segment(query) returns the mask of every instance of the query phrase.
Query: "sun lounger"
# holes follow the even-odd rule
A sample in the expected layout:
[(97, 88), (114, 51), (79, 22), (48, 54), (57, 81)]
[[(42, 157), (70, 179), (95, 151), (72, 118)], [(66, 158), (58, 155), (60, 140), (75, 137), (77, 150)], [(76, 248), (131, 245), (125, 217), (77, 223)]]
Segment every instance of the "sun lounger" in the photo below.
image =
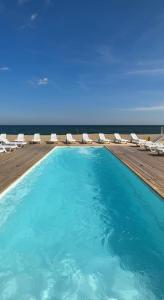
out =
[(150, 149), (150, 151), (153, 155), (154, 154), (158, 155), (158, 151), (157, 148), (154, 148)]
[(159, 145), (159, 144), (155, 146), (152, 146), (150, 149), (150, 150), (152, 154), (157, 154), (155, 155), (164, 154), (164, 145), (162, 144)]
[(145, 141), (147, 142), (141, 142), (137, 145), (139, 145), (141, 150), (150, 150), (150, 146), (151, 148), (154, 144), (154, 143), (150, 141)]
[(8, 143), (5, 143), (3, 139), (2, 140), (0, 136), (0, 147), (1, 149), (5, 149), (5, 153), (7, 151), (12, 151), (17, 149), (18, 148), (17, 145), (13, 145)]
[(137, 145), (139, 145), (141, 143), (148, 142), (146, 140), (142, 139), (139, 138), (135, 133), (131, 133), (130, 135), (130, 139), (131, 143), (133, 143)]
[(2, 134), (1, 133), (0, 138), (4, 143), (4, 144), (9, 145), (13, 145), (18, 147), (16, 148), (20, 147), (23, 147), (25, 145), (21, 142), (17, 141), (10, 141), (7, 139), (7, 135), (6, 134)]
[(106, 139), (105, 135), (103, 133), (99, 133), (99, 135), (98, 142), (101, 143), (109, 143), (112, 142), (108, 139)]
[(25, 142), (24, 134), (18, 134), (17, 137), (18, 138), (14, 141)]
[(69, 133), (67, 134), (66, 135), (66, 143), (71, 144), (76, 142), (76, 140), (71, 136), (73, 135)]
[(33, 138), (31, 142), (31, 143), (36, 144), (34, 143), (38, 144), (36, 143), (41, 143), (40, 133), (39, 135), (39, 133), (35, 133)]
[(86, 144), (94, 142), (93, 141), (93, 140), (89, 138), (88, 134), (87, 133), (83, 133), (82, 138), (82, 143)]
[(13, 150), (17, 148), (18, 148), (18, 146), (16, 142), (12, 142), (8, 141), (4, 134), (1, 134), (0, 137), (0, 144), (4, 146), (5, 148), (5, 149), (9, 150), (7, 149)]
[(114, 136), (114, 142), (117, 143), (128, 143), (128, 140), (126, 139), (121, 138), (120, 134), (119, 133), (115, 133)]
[(153, 142), (148, 145), (148, 143), (146, 147), (147, 147), (147, 150), (156, 149), (157, 148), (161, 148), (162, 147), (163, 149), (164, 145), (161, 143), (155, 142), (154, 144)]
[(7, 139), (7, 137), (6, 133), (1, 133), (3, 134), (0, 134), (1, 139)]
[(51, 144), (56, 143), (58, 143), (58, 139), (56, 133), (52, 133), (50, 137), (50, 139), (47, 143)]
[(25, 140), (24, 134), (18, 134), (17, 139), (15, 139), (15, 141), (19, 146), (19, 144), (23, 146), (27, 144), (27, 142)]

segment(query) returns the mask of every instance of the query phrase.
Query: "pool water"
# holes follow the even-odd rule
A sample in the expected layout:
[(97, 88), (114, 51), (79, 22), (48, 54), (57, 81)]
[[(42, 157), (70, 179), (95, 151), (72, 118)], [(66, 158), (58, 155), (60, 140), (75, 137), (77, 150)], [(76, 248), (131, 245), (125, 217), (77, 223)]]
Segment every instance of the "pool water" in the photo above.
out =
[(85, 147), (57, 148), (11, 189), (0, 198), (0, 300), (149, 300), (164, 299), (164, 204), (157, 195), (105, 148)]

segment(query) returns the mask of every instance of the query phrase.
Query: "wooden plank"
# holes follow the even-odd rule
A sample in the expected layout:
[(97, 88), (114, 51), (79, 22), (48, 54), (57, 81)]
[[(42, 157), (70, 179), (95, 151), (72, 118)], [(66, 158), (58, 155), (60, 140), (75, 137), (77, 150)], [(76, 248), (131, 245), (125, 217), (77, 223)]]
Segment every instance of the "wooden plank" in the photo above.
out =
[(17, 150), (10, 153), (5, 153), (0, 155), (0, 193), (4, 190), (13, 182), (32, 166), (46, 154), (55, 146), (53, 145), (42, 144), (40, 145), (31, 145), (27, 145), (21, 149), (17, 149)]

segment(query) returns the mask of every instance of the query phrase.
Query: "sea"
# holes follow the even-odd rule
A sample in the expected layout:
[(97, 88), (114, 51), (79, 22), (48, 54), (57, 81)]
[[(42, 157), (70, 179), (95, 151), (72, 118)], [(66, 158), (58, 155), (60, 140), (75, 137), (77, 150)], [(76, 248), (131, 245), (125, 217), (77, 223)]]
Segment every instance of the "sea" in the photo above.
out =
[(86, 132), (90, 134), (93, 133), (99, 133), (101, 132), (107, 134), (119, 133), (122, 134), (129, 134), (132, 132), (134, 132), (138, 134), (160, 134), (162, 125), (0, 125), (0, 133), (13, 134), (23, 133), (26, 135), (30, 135), (35, 133), (39, 133), (42, 135), (47, 135), (51, 133), (55, 133), (60, 135), (68, 133), (77, 134), (81, 134)]

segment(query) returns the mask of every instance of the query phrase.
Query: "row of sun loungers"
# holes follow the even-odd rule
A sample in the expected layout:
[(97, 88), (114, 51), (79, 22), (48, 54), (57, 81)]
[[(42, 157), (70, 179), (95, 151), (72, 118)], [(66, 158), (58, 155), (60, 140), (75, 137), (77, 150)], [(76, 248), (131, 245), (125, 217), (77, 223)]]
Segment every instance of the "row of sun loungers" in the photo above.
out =
[(153, 154), (158, 154), (156, 155), (164, 154), (164, 144), (161, 143), (148, 141), (149, 142), (145, 141), (147, 142), (142, 143), (139, 145), (141, 150), (148, 150)]
[[(99, 137), (97, 141), (97, 142), (102, 143), (108, 143), (112, 142), (121, 143), (127, 143), (128, 141), (128, 140), (121, 138), (121, 137), (118, 133), (114, 134), (114, 140), (107, 139), (103, 133), (99, 133)], [(91, 138), (90, 139), (87, 133), (83, 133), (82, 136), (82, 143), (85, 144), (89, 144), (94, 142)], [(72, 134), (68, 133), (67, 135), (66, 133), (66, 143), (70, 144), (72, 143), (76, 143), (76, 141), (73, 137)], [(31, 142), (32, 143), (41, 143), (41, 139), (40, 134), (34, 134), (34, 136)], [(57, 135), (55, 134), (51, 134), (50, 141), (49, 139), (48, 143), (57, 143), (58, 141)]]
[[(125, 144), (129, 142), (133, 143), (137, 146), (142, 150), (149, 150), (154, 154), (164, 154), (164, 144), (160, 143), (157, 139), (155, 142), (151, 141), (147, 141), (143, 139), (140, 139), (135, 133), (131, 133), (130, 136), (130, 141), (121, 137), (119, 133), (115, 133), (114, 135), (114, 139), (113, 140), (107, 139), (103, 133), (99, 133), (98, 139), (96, 142), (103, 144), (113, 142), (121, 144)], [(18, 148), (20, 148), (27, 144), (25, 140), (24, 134), (18, 134), (17, 139), (15, 139), (15, 141), (10, 142), (7, 138), (6, 134), (1, 134), (0, 137), (0, 153), (1, 153), (14, 150)], [(82, 143), (85, 144), (92, 144), (94, 141), (89, 137), (87, 133), (83, 133), (82, 136)], [(66, 133), (66, 138), (65, 142), (68, 144), (72, 144), (77, 142), (76, 141), (73, 137), (72, 134), (68, 133), (67, 135)], [(33, 139), (29, 142), (35, 144), (41, 143), (41, 137), (39, 133), (35, 133), (37, 134), (34, 134)], [(50, 137), (50, 140), (46, 142), (48, 143), (58, 143), (58, 138), (56, 134), (52, 133)]]
[[(72, 134), (68, 133), (67, 135), (66, 133), (66, 140), (65, 140), (67, 144), (71, 144), (76, 143), (76, 141), (73, 137)], [(94, 142), (92, 141), (94, 140), (90, 139), (87, 133), (84, 133), (82, 136), (82, 143), (87, 144)], [(50, 140), (49, 139), (48, 143), (58, 143), (58, 139), (56, 134), (54, 132), (52, 135), (51, 133)], [(100, 132), (98, 142), (103, 143), (109, 143), (110, 141), (110, 140), (105, 138), (104, 134), (101, 134)], [(31, 142), (32, 143), (41, 143), (41, 139), (40, 134), (34, 134), (34, 136)]]
[[(0, 137), (0, 152), (5, 152), (5, 150), (9, 150), (11, 151), (17, 148), (22, 147), (27, 144), (25, 140), (24, 134), (18, 134), (17, 139), (14, 141), (10, 142), (7, 138), (6, 134), (1, 134)], [(129, 141), (128, 140), (121, 138), (121, 137), (118, 133), (114, 134), (114, 140), (107, 139), (103, 133), (99, 133), (99, 136), (97, 142), (103, 144), (112, 142), (119, 143), (126, 143)], [(88, 135), (87, 133), (83, 133), (82, 136), (82, 143), (85, 144), (90, 144), (94, 142)], [(34, 134), (33, 139), (29, 142), (35, 144), (41, 143), (41, 137), (39, 133), (35, 133), (37, 134)], [(66, 133), (66, 140), (65, 140), (67, 144), (71, 144), (76, 143), (76, 141), (73, 137), (72, 134), (68, 133), (67, 135)], [(46, 142), (49, 143), (58, 143), (58, 139), (56, 134), (54, 133), (52, 133), (50, 137), (50, 140)]]
[(0, 153), (6, 152), (8, 151), (12, 151), (18, 148), (20, 148), (24, 146), (26, 144), (27, 144), (24, 139), (24, 135), (20, 134), (18, 136), (16, 140), (11, 142), (11, 141), (8, 140), (6, 134), (0, 134)]
[(164, 154), (164, 144), (162, 144), (162, 143), (158, 141), (158, 138), (155, 142), (151, 141), (147, 141), (143, 139), (139, 139), (136, 135), (137, 134), (131, 134), (131, 142), (135, 144), (140, 147), (141, 150), (148, 150), (153, 154), (158, 154), (156, 155)]

